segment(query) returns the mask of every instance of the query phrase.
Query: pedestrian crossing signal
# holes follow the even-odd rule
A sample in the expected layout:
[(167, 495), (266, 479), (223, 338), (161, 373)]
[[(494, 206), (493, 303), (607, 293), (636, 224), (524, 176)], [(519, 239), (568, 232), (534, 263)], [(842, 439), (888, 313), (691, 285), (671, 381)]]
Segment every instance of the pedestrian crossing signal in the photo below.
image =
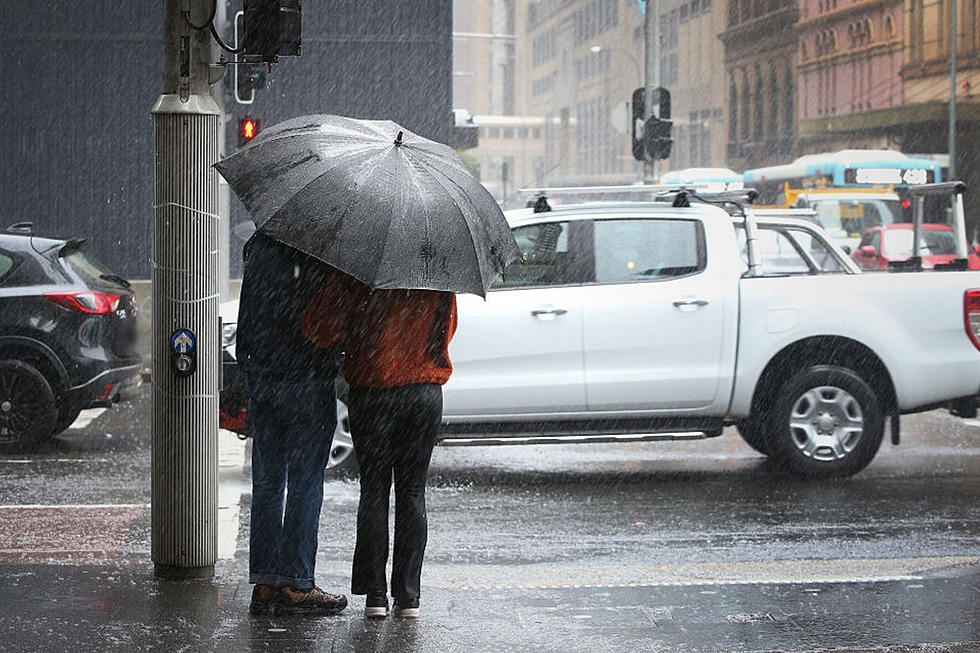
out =
[(260, 122), (257, 120), (247, 116), (239, 119), (239, 147), (242, 147), (248, 144), (260, 131)]

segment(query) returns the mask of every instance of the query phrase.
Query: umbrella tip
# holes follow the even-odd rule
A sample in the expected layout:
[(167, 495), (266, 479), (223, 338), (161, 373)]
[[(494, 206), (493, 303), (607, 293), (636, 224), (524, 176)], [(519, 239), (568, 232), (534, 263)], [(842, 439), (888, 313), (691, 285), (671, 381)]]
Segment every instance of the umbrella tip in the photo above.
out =
[(394, 142), (394, 145), (398, 146), (402, 144), (403, 132), (404, 131), (399, 131)]

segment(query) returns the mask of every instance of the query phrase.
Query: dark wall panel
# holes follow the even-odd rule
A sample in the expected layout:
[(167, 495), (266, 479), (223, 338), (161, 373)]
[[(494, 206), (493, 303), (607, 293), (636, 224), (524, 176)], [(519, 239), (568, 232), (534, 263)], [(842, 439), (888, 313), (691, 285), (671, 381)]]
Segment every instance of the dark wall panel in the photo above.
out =
[[(0, 4), (0, 73), (4, 91), (0, 96), (0, 122), (5, 128), (0, 144), (0, 228), (24, 219), (34, 221), (42, 234), (56, 236), (89, 235), (91, 251), (119, 273), (135, 279), (149, 278), (153, 189), (151, 110), (161, 90), (163, 0), (107, 3), (103, 0), (3, 0)], [(303, 56), (281, 59), (249, 108), (234, 103), (229, 83), (214, 86), (214, 93), (226, 92), (225, 108), (232, 116), (226, 151), (235, 150), (237, 117), (249, 111), (266, 125), (301, 114), (327, 112), (361, 117), (394, 119), (422, 135), (447, 143), (450, 137), (451, 81), (451, 0), (309, 0), (304, 3)], [(240, 273), (240, 237), (231, 236), (232, 275)], [(232, 201), (233, 224), (248, 221), (236, 199)], [(242, 6), (238, 0), (228, 3), (229, 15)]]

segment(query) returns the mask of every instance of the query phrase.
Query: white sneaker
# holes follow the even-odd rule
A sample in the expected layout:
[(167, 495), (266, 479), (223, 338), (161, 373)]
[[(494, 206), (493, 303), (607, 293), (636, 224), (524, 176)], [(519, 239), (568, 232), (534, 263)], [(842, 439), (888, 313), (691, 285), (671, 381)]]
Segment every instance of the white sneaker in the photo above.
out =
[(395, 617), (410, 618), (415, 618), (419, 617), (419, 601), (417, 598), (405, 601), (403, 605), (396, 600), (393, 613)]

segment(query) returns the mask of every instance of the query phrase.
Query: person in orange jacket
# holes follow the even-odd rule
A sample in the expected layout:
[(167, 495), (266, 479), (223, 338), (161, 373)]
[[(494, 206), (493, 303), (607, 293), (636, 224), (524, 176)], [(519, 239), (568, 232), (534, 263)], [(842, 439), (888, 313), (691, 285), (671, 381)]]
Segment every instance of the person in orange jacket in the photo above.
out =
[(352, 594), (365, 594), (365, 616), (382, 618), (388, 614), (388, 586), (384, 576), (389, 550), (388, 531), (389, 495), (393, 479), (395, 487), (395, 518), (393, 563), (390, 586), (395, 616), (418, 617), (421, 572), (427, 537), (425, 482), (442, 415), (442, 386), (453, 372), (447, 349), (458, 325), (455, 294), (430, 290), (373, 290), (348, 275), (334, 274), (322, 285), (303, 317), (303, 332), (317, 347), (328, 347), (346, 338), (346, 350), (342, 372), (350, 386), (348, 402), (352, 437), (360, 469), (360, 498), (358, 507), (356, 541), (352, 569)]

